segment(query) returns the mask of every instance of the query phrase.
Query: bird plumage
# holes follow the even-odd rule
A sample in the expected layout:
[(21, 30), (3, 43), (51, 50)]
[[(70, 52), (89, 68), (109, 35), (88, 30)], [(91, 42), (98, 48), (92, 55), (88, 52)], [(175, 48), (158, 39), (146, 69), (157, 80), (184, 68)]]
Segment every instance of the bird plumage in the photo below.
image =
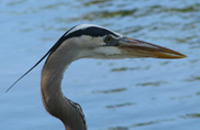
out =
[(48, 57), (42, 69), (41, 86), (42, 99), (44, 106), (49, 113), (54, 116), (58, 118), (62, 121), (65, 126), (65, 130), (86, 130), (87, 128), (84, 114), (80, 105), (65, 97), (61, 90), (61, 82), (65, 71), (68, 66), (74, 61), (83, 58), (98, 58), (105, 59), (127, 58), (144, 57), (163, 58), (174, 59), (187, 57), (180, 53), (167, 48), (156, 45), (146, 42), (127, 37), (100, 26), (91, 24), (81, 24), (76, 26), (75, 26), (68, 30), (55, 44), (39, 61), (18, 79), (6, 90), (8, 91), (21, 79), (26, 75), (33, 69), (46, 57)]

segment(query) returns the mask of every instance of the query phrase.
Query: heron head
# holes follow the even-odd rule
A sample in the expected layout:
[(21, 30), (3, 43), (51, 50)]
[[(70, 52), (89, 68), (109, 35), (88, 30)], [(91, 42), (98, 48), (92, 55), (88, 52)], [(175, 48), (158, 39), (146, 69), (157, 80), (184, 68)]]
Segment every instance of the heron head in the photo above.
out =
[(73, 39), (74, 44), (75, 43), (79, 45), (78, 46), (82, 48), (81, 50), (80, 57), (97, 58), (115, 59), (116, 58), (135, 58), (139, 57), (140, 58), (144, 57), (161, 58), (174, 59), (187, 57), (185, 55), (173, 50), (160, 46), (146, 42), (135, 39), (121, 35), (121, 34), (117, 33), (103, 27), (96, 25), (86, 24), (82, 24), (74, 27), (67, 32), (66, 37)]
[[(104, 59), (129, 58), (146, 57), (159, 58), (172, 59), (185, 58), (185, 55), (173, 50), (160, 46), (146, 42), (131, 38), (127, 37), (100, 26), (96, 25), (88, 24), (82, 24), (73, 27), (66, 32), (56, 43), (38, 62), (25, 73), (10, 86), (6, 91), (7, 92), (20, 80), (25, 76), (39, 64), (44, 58), (48, 56), (45, 65), (53, 55), (53, 62), (63, 61), (63, 57), (64, 58), (68, 59), (68, 62), (82, 58), (99, 58)], [(63, 63), (67, 64), (66, 59)], [(53, 63), (56, 65), (58, 64)]]

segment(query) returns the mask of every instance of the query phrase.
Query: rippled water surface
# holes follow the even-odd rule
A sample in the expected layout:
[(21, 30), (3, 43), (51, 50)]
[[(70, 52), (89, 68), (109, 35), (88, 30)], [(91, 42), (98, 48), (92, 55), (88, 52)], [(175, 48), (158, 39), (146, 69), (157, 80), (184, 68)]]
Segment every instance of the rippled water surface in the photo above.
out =
[(0, 80), (0, 130), (63, 130), (64, 127), (60, 121), (50, 116), (45, 110), (42, 104), (40, 94), (40, 79), (41, 69), (44, 62), (22, 80), (8, 93), (5, 94), (5, 90), (21, 75), (48, 51), (48, 50), (66, 30), (75, 25), (82, 23), (92, 23), (101, 25), (128, 36), (171, 48), (187, 55), (188, 57), (184, 59), (174, 60), (148, 59), (103, 60), (83, 59), (75, 62), (67, 69), (62, 85), (64, 94), (69, 98), (81, 104), (85, 113), (89, 130), (199, 130), (200, 126), (200, 39), (200, 2), (197, 0), (165, 0), (161, 1), (149, 0), (103, 0), (99, 1), (85, 0), (65, 0), (60, 1), (52, 0), (47, 1), (35, 0), (0, 0), (0, 7)]

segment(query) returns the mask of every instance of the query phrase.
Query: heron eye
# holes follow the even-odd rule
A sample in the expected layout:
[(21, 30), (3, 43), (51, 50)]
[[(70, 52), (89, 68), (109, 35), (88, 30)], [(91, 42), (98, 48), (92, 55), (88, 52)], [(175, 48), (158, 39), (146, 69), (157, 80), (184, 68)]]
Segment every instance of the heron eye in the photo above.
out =
[(105, 37), (104, 41), (105, 43), (109, 43), (111, 41), (112, 37), (109, 35)]

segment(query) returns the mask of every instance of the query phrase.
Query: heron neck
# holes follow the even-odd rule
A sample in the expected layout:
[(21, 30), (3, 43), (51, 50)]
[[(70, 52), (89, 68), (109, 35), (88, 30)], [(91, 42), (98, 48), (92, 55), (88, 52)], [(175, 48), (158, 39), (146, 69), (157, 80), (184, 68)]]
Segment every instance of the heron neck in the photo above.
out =
[(84, 127), (85, 129), (85, 125), (83, 120), (80, 115), (70, 101), (70, 100), (66, 98), (63, 94), (61, 90), (61, 83), (64, 72), (67, 66), (75, 59), (76, 59), (74, 53), (76, 52), (70, 52), (70, 49), (73, 50), (72, 48), (69, 48), (73, 46), (65, 46), (67, 47), (62, 47), (60, 50), (59, 48), (52, 54), (48, 58), (43, 68), (42, 73), (41, 88), (42, 100), (46, 110), (52, 115), (58, 118), (64, 123), (65, 127), (66, 130), (83, 130)]

